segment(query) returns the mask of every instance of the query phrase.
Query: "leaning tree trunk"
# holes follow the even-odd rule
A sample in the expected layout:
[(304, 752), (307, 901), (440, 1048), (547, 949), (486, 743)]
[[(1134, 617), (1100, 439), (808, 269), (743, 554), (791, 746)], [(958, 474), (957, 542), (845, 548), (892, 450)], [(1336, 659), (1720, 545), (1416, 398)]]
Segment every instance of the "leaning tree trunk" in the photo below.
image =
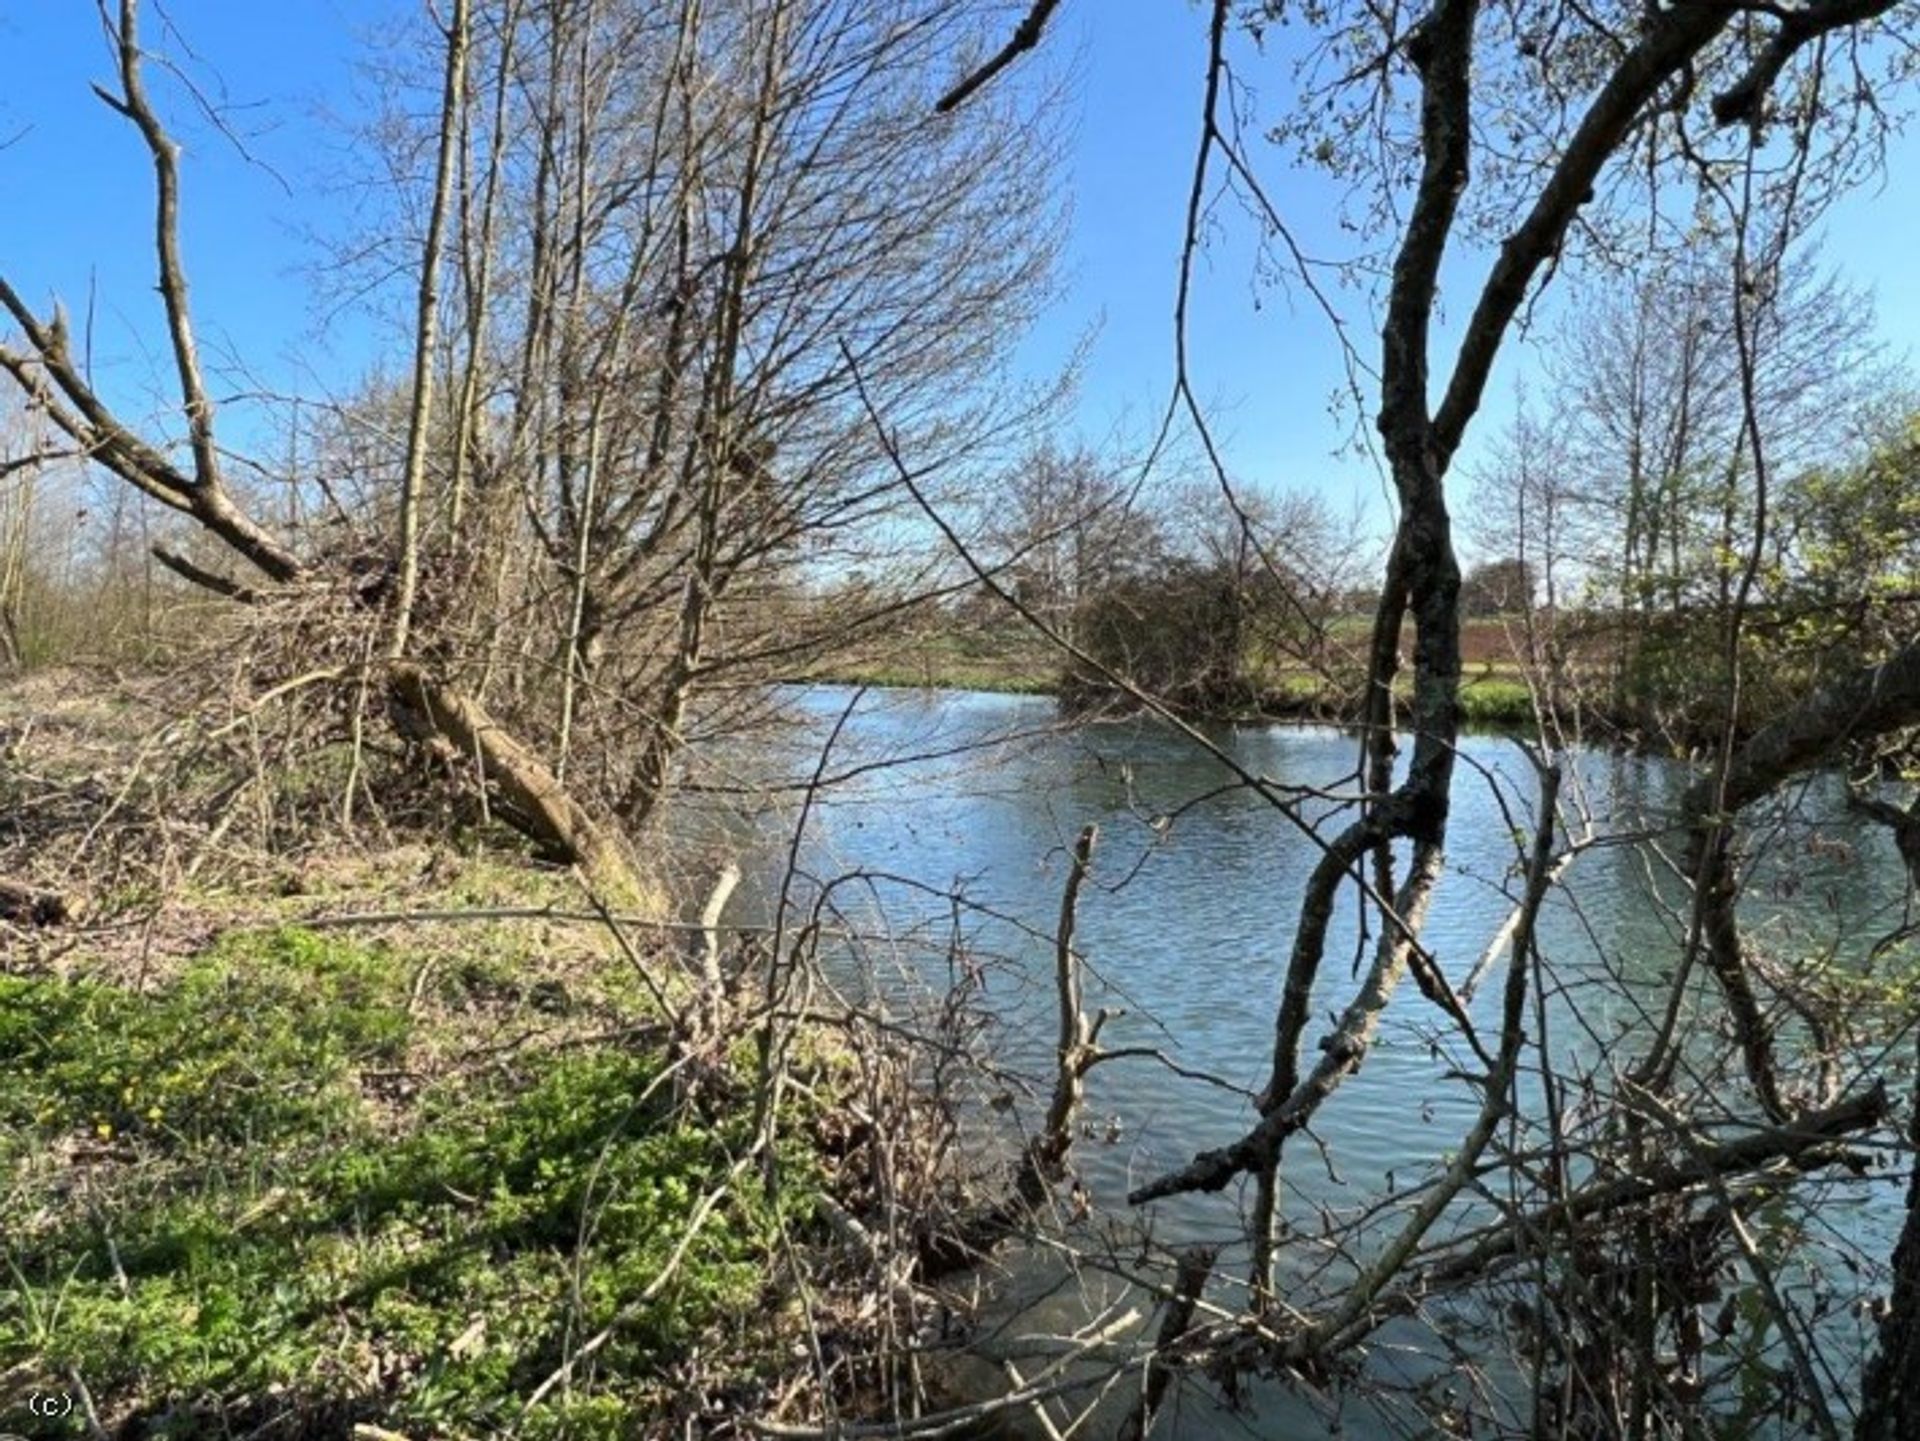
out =
[(1888, 1308), (1880, 1323), (1878, 1352), (1867, 1366), (1862, 1383), (1862, 1401), (1855, 1426), (1855, 1441), (1903, 1441), (1920, 1435), (1920, 1072), (1916, 1070), (1914, 1109), (1908, 1134), (1916, 1156), (1908, 1188), (1906, 1218), (1892, 1258), (1893, 1282)]
[[(138, 27), (140, 0), (120, 0), (108, 23), (118, 59), (120, 94), (99, 90), (102, 98), (138, 130), (153, 166), (157, 286), (165, 312), (192, 464), (183, 466), (124, 421), (94, 389), (89, 373), (74, 354), (63, 312), (44, 319), (0, 276), (0, 307), (25, 341), (24, 349), (0, 342), (0, 366), (47, 420), (93, 462), (162, 506), (189, 517), (272, 582), (260, 587), (212, 571), (156, 545), (153, 556), (184, 579), (245, 604), (263, 601), (280, 588), (316, 579), (317, 570), (289, 541), (258, 523), (227, 487), (214, 427), (215, 407), (202, 373), (179, 237), (178, 149), (146, 95)], [(477, 699), (454, 689), (403, 653), (424, 648), (405, 645), (410, 603), (404, 596), (398, 607), (393, 658), (384, 680), (393, 710), (411, 734), (433, 736), (479, 766), (483, 784), (498, 788), (519, 828), (557, 857), (576, 864), (602, 890), (627, 890), (634, 877), (620, 840), (572, 797), (537, 753), (502, 729)], [(435, 207), (437, 224), (444, 223), (452, 131), (464, 79), (467, 5), (462, 0), (448, 34), (447, 75)], [(436, 234), (423, 260), (418, 365), (423, 388), (434, 334), (432, 316), (440, 243)], [(417, 388), (410, 425), (407, 490), (418, 490), (428, 392)], [(416, 536), (400, 546), (402, 589), (414, 560)]]
[(632, 888), (634, 874), (619, 839), (578, 802), (540, 757), (500, 726), (480, 703), (432, 676), (423, 666), (404, 661), (389, 669), (389, 695), (413, 728), (445, 739), (459, 756), (473, 758), (482, 773), (482, 783), (497, 788), (515, 813), (519, 828), (557, 858), (578, 865), (591, 885), (602, 891), (624, 894)]

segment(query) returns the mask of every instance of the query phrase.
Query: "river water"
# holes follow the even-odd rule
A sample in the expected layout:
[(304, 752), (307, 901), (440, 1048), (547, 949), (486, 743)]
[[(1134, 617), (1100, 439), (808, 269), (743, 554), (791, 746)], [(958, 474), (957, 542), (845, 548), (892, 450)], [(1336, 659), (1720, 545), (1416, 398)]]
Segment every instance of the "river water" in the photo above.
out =
[[(1157, 1240), (1221, 1242), (1231, 1271), (1240, 1222), (1238, 1192), (1174, 1198), (1138, 1212), (1124, 1202), (1127, 1190), (1245, 1132), (1271, 1063), (1273, 1016), (1301, 896), (1318, 851), (1313, 839), (1186, 737), (1151, 719), (1067, 727), (1049, 698), (819, 687), (786, 697), (803, 723), (734, 753), (704, 781), (718, 791), (775, 789), (784, 805), (682, 835), (681, 846), (745, 850), (748, 879), (729, 917), (770, 919), (791, 852), (801, 865), (788, 899), (801, 904), (830, 881), (843, 924), (870, 938), (845, 954), (847, 985), (877, 987), (893, 999), (946, 986), (951, 938), (963, 934), (1002, 1057), (1044, 1076), (1054, 1040), (1052, 937), (1073, 838), (1089, 822), (1101, 827), (1095, 865), (1080, 904), (1078, 947), (1089, 962), (1088, 1003), (1125, 1011), (1106, 1026), (1105, 1045), (1151, 1047), (1227, 1085), (1184, 1081), (1149, 1060), (1119, 1060), (1094, 1072), (1074, 1165), (1092, 1193), (1096, 1217), (1151, 1226)], [(1451, 1039), (1447, 1021), (1408, 984), (1388, 1010), (1368, 1061), (1327, 1103), (1314, 1126), (1328, 1163), (1300, 1136), (1289, 1152), (1286, 1216), (1307, 1225), (1321, 1206), (1349, 1207), (1430, 1171), (1470, 1125), (1480, 1098), (1456, 1073), (1477, 1066)], [(1681, 948), (1661, 900), (1676, 893), (1645, 846), (1622, 842), (1585, 850), (1542, 916), (1542, 951), (1585, 1026), (1564, 1025), (1567, 1065), (1629, 1063), (1646, 1028), (1642, 1010)], [(1857, 959), (1867, 940), (1900, 924), (1906, 887), (1889, 839), (1846, 813), (1833, 779), (1812, 783), (1758, 853), (1745, 919), (1758, 944)], [(1447, 978), (1460, 988), (1518, 895), (1516, 828), (1530, 827), (1539, 785), (1513, 739), (1478, 735), (1462, 742), (1449, 834), (1448, 867), (1424, 935)], [(1567, 792), (1598, 835), (1627, 837), (1670, 816), (1692, 773), (1680, 762), (1588, 752), (1572, 758)], [(1357, 742), (1334, 728), (1216, 726), (1206, 734), (1249, 771), (1284, 784), (1350, 788)], [(1836, 1239), (1884, 1257), (1899, 1199), (1892, 1181), (1840, 1192), (1821, 1217)], [(1316, 994), (1315, 1038), (1353, 990), (1359, 911), (1350, 896), (1339, 909)], [(1322, 1434), (1324, 1416), (1263, 1409), (1253, 1435)], [(1188, 1406), (1176, 1435), (1248, 1434), (1242, 1420)], [(1469, 1003), (1484, 1035), (1496, 1034), (1502, 960)], [(823, 777), (792, 852), (805, 781)], [(1839, 1346), (1865, 1349), (1869, 1328), (1857, 1319)], [(1364, 1418), (1347, 1417), (1348, 1436), (1375, 1430)], [(1612, 972), (1626, 984), (1581, 985)]]

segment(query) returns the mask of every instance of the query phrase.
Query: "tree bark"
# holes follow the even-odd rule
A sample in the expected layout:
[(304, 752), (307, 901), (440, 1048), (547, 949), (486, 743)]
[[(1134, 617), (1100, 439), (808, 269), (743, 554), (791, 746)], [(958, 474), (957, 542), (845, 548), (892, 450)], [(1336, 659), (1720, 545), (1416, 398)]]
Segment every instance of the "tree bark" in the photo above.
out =
[(445, 738), (459, 755), (475, 757), (483, 772), (483, 783), (496, 786), (522, 819), (526, 832), (562, 859), (580, 866), (592, 886), (617, 895), (631, 889), (636, 877), (619, 839), (572, 796), (537, 755), (501, 727), (480, 703), (437, 679), (418, 663), (402, 662), (390, 670), (389, 693), (394, 703), (426, 732)]
[(1906, 1217), (1892, 1259), (1893, 1281), (1888, 1306), (1880, 1322), (1877, 1353), (1870, 1361), (1862, 1379), (1862, 1398), (1854, 1433), (1856, 1441), (1905, 1441), (1920, 1434), (1920, 1073), (1917, 1069), (1909, 1141), (1917, 1153), (1908, 1187)]

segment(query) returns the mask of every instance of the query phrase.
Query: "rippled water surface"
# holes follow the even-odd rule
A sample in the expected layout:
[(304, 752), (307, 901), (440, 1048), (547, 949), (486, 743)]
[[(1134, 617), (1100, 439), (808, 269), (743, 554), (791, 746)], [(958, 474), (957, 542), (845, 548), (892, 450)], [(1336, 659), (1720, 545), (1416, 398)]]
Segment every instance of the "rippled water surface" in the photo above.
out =
[[(850, 925), (897, 938), (847, 958), (850, 985), (869, 973), (896, 989), (906, 975), (937, 989), (949, 979), (943, 954), (957, 924), (978, 964), (1003, 1053), (1043, 1073), (1054, 1027), (1051, 936), (1074, 835), (1089, 822), (1100, 826), (1099, 852), (1080, 906), (1079, 947), (1093, 968), (1088, 1005), (1125, 1009), (1102, 1036), (1107, 1045), (1151, 1046), (1249, 1093), (1266, 1082), (1280, 981), (1306, 879), (1319, 854), (1315, 840), (1188, 739), (1152, 720), (1064, 729), (1049, 698), (827, 689), (792, 696), (808, 725), (733, 758), (729, 782), (804, 781), (836, 723), (841, 729), (821, 772), (829, 781), (807, 814), (796, 899), (828, 879)], [(1303, 1218), (1318, 1204), (1345, 1205), (1436, 1162), (1469, 1124), (1479, 1097), (1449, 1071), (1475, 1068), (1451, 1047), (1444, 1020), (1408, 984), (1388, 1011), (1373, 1053), (1324, 1108), (1314, 1128), (1334, 1160), (1323, 1166), (1302, 1137), (1290, 1151), (1288, 1215)], [(1762, 939), (1790, 924), (1800, 946), (1883, 931), (1895, 924), (1904, 889), (1892, 847), (1845, 815), (1833, 786), (1817, 784), (1759, 862), (1748, 922)], [(1531, 827), (1538, 782), (1513, 740), (1468, 737), (1456, 775), (1446, 875), (1424, 935), (1450, 981), (1462, 986), (1517, 894), (1515, 828)], [(1125, 1060), (1095, 1071), (1086, 1110), (1094, 1133), (1076, 1148), (1075, 1163), (1104, 1212), (1125, 1214), (1125, 1190), (1243, 1132), (1255, 1114), (1245, 1094), (1178, 1079), (1150, 1061)], [(1543, 920), (1543, 954), (1567, 984), (1600, 974), (1603, 959), (1653, 989), (1678, 947), (1655, 896), (1674, 890), (1643, 846), (1595, 846), (1577, 860)], [(1589, 753), (1577, 758), (1569, 788), (1604, 835), (1655, 827), (1671, 813), (1690, 775), (1679, 763)], [(1206, 734), (1248, 770), (1285, 785), (1350, 787), (1357, 742), (1335, 729), (1213, 727)], [(750, 851), (749, 879), (733, 915), (771, 915), (800, 798), (789, 789), (790, 805), (726, 839)], [(1566, 1028), (1567, 1059), (1631, 1058), (1640, 1024), (1631, 990), (1586, 992), (1581, 1006), (1593, 1035)], [(1237, 1202), (1234, 1192), (1162, 1202), (1153, 1220), (1158, 1237), (1227, 1240), (1237, 1232)], [(1316, 1035), (1353, 990), (1359, 914), (1350, 893), (1336, 920), (1316, 994)], [(1889, 1207), (1864, 1201), (1832, 1223), (1863, 1235), (1885, 1229)], [(1496, 1027), (1498, 967), (1471, 1003), (1489, 1036)]]

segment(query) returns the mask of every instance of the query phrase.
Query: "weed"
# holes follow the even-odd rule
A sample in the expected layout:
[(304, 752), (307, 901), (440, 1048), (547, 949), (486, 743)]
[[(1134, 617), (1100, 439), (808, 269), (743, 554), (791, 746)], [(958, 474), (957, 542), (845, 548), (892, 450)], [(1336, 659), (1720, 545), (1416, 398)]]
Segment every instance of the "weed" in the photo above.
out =
[[(525, 1436), (624, 1436), (681, 1404), (676, 1367), (720, 1347), (748, 1374), (777, 1341), (758, 1304), (779, 1227), (806, 1225), (817, 1176), (805, 1147), (785, 1144), (781, 1211), (761, 1192), (744, 1115), (675, 1112), (657, 1053), (584, 1045), (527, 1066), (442, 1075), (393, 1116), (364, 1099), (363, 1072), (399, 1065), (412, 1039), (406, 1004), (410, 957), (289, 929), (232, 938), (188, 964), (167, 987), (146, 995), (87, 980), (0, 978), (0, 1115), (8, 1156), (43, 1203), (1, 1239), (0, 1370), (53, 1377), (78, 1368), (105, 1414), (129, 1436), (208, 1437), (277, 1420), (300, 1434), (344, 1434), (357, 1418), (437, 1436), (493, 1435), (518, 1421)], [(611, 1325), (614, 1334), (551, 1400), (523, 1418), (524, 1399), (582, 1342)], [(715, 1190), (724, 1194), (689, 1242), (688, 1219)]]

